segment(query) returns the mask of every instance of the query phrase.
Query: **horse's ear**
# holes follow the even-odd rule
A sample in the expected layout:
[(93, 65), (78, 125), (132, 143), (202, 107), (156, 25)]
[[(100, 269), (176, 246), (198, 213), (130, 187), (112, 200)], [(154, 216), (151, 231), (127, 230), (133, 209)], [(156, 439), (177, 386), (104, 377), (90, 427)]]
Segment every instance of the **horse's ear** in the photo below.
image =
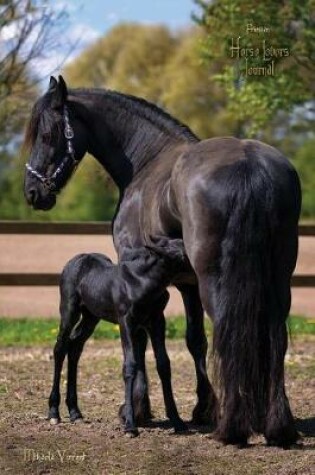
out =
[(48, 91), (52, 92), (52, 91), (56, 90), (56, 89), (58, 85), (58, 83), (54, 76), (51, 76), (50, 79)]
[(57, 84), (56, 85), (51, 91), (53, 95), (52, 96), (51, 107), (54, 109), (59, 109), (63, 107), (67, 98), (68, 93), (67, 86), (62, 76), (59, 76), (59, 83), (55, 80)]

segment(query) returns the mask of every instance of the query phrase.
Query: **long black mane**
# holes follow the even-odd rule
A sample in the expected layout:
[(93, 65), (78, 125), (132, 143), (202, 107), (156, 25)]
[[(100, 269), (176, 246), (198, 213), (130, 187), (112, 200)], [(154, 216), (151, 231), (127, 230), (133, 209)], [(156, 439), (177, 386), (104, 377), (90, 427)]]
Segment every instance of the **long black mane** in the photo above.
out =
[(150, 102), (145, 99), (128, 94), (122, 93), (108, 89), (92, 88), (81, 88), (79, 89), (70, 89), (68, 93), (76, 95), (76, 94), (91, 95), (97, 94), (112, 101), (113, 105), (125, 110), (126, 113), (134, 115), (144, 119), (150, 123), (155, 127), (159, 128), (162, 132), (177, 138), (185, 138), (191, 141), (199, 141), (199, 139), (188, 126), (177, 119), (157, 105)]
[[(190, 128), (156, 105), (144, 99), (110, 90), (91, 88), (81, 88), (79, 89), (69, 89), (69, 103), (71, 112), (71, 103), (76, 104), (82, 100), (83, 103), (92, 101), (97, 96), (97, 103), (98, 113), (102, 115), (118, 140), (122, 142), (121, 144), (126, 156), (133, 157), (133, 165), (135, 169), (140, 169), (147, 160), (153, 158), (162, 148), (175, 141), (199, 142), (199, 138), (194, 134)], [(38, 134), (40, 121), (44, 120), (45, 128), (52, 134), (52, 126), (57, 124), (55, 112), (50, 108), (49, 91), (35, 103), (25, 133), (24, 148), (31, 149)], [(61, 132), (61, 127), (58, 128), (57, 134)], [(119, 131), (124, 128), (124, 135)], [(116, 130), (118, 126), (120, 130)]]

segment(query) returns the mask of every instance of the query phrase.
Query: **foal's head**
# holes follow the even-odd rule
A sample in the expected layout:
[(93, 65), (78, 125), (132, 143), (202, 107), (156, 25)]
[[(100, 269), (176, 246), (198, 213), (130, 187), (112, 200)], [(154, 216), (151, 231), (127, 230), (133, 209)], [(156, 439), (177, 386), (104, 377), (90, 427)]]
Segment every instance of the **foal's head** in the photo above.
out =
[(68, 90), (63, 78), (59, 75), (59, 81), (51, 77), (48, 90), (34, 105), (25, 136), (25, 145), (30, 151), (29, 161), (26, 165), (24, 191), (27, 202), (36, 209), (49, 210), (56, 204), (56, 195), (66, 183), (74, 171), (78, 163), (82, 158), (87, 150), (87, 130), (74, 114), (68, 110), (67, 103)]

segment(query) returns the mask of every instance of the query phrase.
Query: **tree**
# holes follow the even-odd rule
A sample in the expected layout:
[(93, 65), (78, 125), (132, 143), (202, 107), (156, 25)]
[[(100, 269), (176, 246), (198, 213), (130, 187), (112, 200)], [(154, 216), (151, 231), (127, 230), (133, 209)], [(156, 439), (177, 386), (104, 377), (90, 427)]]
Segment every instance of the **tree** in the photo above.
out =
[(193, 17), (207, 34), (207, 39), (203, 42), (202, 53), (205, 64), (216, 62), (219, 67), (219, 72), (214, 78), (223, 88), (227, 97), (228, 109), (235, 118), (235, 132), (239, 135), (255, 135), (281, 111), (291, 112), (295, 107), (313, 99), (315, 79), (315, 21), (314, 0), (285, 0), (281, 1), (269, 0), (258, 3), (254, 0), (215, 0), (211, 1), (195, 0), (201, 12)]
[(197, 135), (202, 138), (208, 138), (213, 136), (222, 135), (222, 130), (226, 136), (233, 132), (233, 125), (226, 110), (226, 101), (224, 93), (212, 77), (216, 71), (216, 64), (202, 64), (199, 53), (200, 44), (206, 37), (200, 28), (191, 28), (180, 35), (177, 48), (163, 69), (163, 73), (159, 78), (159, 82), (162, 86), (162, 91), (159, 101), (171, 114), (188, 124)]
[(65, 75), (71, 85), (78, 86), (84, 85), (88, 87), (105, 87), (140, 96), (158, 103), (162, 91), (160, 79), (163, 74), (164, 65), (172, 57), (178, 41), (166, 27), (155, 25), (148, 26), (131, 23), (124, 23), (115, 27), (105, 36), (92, 45), (72, 64), (65, 68)]
[[(67, 13), (65, 9), (50, 7), (46, 0), (10, 0), (0, 7), (0, 138), (0, 142), (2, 146), (8, 142), (20, 131), (25, 121), (29, 106), (34, 101), (37, 89), (38, 74), (33, 70), (37, 61), (46, 57), (61, 46), (61, 34), (66, 25)], [(69, 51), (73, 46), (68, 44)]]

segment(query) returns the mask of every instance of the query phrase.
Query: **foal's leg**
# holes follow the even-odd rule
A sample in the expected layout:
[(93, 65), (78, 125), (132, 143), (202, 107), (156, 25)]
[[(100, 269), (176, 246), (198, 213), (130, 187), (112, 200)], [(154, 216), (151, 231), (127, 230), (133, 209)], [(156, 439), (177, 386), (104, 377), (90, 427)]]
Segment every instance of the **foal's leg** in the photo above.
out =
[[(134, 342), (135, 355), (137, 364), (137, 371), (133, 389), (133, 398), (134, 416), (138, 425), (142, 425), (153, 418), (148, 391), (148, 383), (145, 364), (145, 355), (148, 337), (146, 332), (143, 328), (139, 328), (137, 331)], [(119, 417), (122, 423), (125, 424), (125, 404), (122, 404), (119, 410)]]
[(157, 370), (162, 384), (163, 393), (167, 417), (169, 418), (176, 432), (184, 431), (187, 430), (187, 426), (179, 416), (173, 394), (171, 382), (171, 369), (170, 362), (165, 345), (165, 320), (163, 312), (160, 312), (159, 315), (155, 315), (151, 322), (150, 329), (150, 336), (155, 357)]
[(61, 320), (59, 332), (54, 349), (54, 373), (53, 384), (49, 400), (49, 413), (48, 417), (52, 425), (60, 422), (59, 406), (60, 404), (60, 381), (62, 368), (65, 357), (68, 351), (71, 331), (80, 318), (80, 307), (74, 294), (69, 298), (65, 298), (62, 296), (60, 307)]
[(198, 400), (193, 412), (192, 421), (197, 424), (216, 424), (217, 412), (217, 400), (213, 389), (208, 378), (206, 364), (206, 358), (208, 345), (204, 327), (204, 313), (197, 286), (181, 286), (179, 289), (182, 295), (186, 313), (187, 326), (186, 335), (186, 340), (187, 346), (194, 360), (197, 380), (197, 394)]
[(137, 371), (137, 365), (134, 344), (134, 329), (132, 319), (134, 315), (130, 311), (122, 317), (119, 317), (119, 321), (122, 347), (124, 356), (123, 374), (125, 385), (125, 429), (124, 429), (127, 436), (134, 437), (140, 434), (139, 433), (135, 421), (133, 403), (133, 389)]
[(70, 417), (70, 421), (73, 422), (83, 418), (82, 414), (78, 406), (77, 397), (77, 372), (79, 360), (85, 343), (92, 334), (99, 320), (99, 319), (92, 314), (84, 306), (82, 309), (82, 320), (79, 325), (79, 331), (74, 339), (70, 339), (68, 354), (68, 370), (67, 391), (66, 402)]

